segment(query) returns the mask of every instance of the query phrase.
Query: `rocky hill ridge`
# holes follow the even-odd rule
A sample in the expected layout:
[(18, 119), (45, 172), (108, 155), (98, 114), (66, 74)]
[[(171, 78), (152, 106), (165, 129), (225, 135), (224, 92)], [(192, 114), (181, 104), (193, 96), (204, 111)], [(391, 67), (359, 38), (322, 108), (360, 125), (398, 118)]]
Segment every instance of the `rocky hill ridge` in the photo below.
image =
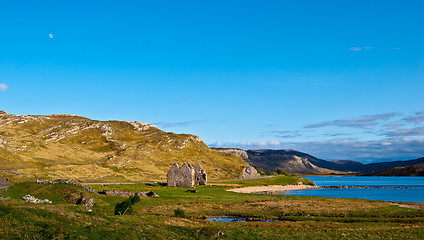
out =
[[(223, 153), (214, 151), (204, 144), (200, 137), (188, 134), (178, 134), (162, 131), (150, 124), (136, 121), (98, 121), (75, 115), (65, 114), (41, 115), (17, 115), (0, 112), (0, 171), (0, 177), (19, 178), (36, 178), (45, 179), (67, 178), (80, 181), (98, 181), (102, 182), (115, 181), (160, 181), (166, 179), (166, 173), (174, 162), (180, 164), (187, 162), (195, 165), (199, 163), (208, 173), (210, 179), (228, 179), (237, 177), (247, 164), (240, 158)], [(8, 172), (15, 172), (21, 175), (13, 175)]]

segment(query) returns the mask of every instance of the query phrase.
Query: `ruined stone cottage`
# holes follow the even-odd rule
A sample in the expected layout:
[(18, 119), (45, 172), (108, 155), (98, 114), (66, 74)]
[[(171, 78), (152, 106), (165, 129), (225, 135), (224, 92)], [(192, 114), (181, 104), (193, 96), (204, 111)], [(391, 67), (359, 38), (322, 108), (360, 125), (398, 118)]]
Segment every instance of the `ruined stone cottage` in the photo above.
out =
[(192, 187), (198, 185), (207, 185), (207, 174), (199, 164), (194, 167), (194, 168), (189, 164), (184, 163), (180, 168), (176, 162), (168, 172), (167, 177), (167, 185), (169, 186), (188, 187)]

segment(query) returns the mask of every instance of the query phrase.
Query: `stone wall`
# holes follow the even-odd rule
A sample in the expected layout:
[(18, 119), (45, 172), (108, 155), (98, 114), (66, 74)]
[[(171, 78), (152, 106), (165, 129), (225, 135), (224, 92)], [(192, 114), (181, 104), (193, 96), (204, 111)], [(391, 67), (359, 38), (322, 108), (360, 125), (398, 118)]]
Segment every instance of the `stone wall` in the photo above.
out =
[(207, 185), (207, 175), (206, 173), (200, 165), (196, 165), (194, 171), (195, 169), (195, 184), (198, 185)]
[(182, 187), (191, 187), (195, 185), (195, 176), (193, 167), (189, 164), (184, 163), (181, 168), (181, 177), (179, 182), (179, 186)]

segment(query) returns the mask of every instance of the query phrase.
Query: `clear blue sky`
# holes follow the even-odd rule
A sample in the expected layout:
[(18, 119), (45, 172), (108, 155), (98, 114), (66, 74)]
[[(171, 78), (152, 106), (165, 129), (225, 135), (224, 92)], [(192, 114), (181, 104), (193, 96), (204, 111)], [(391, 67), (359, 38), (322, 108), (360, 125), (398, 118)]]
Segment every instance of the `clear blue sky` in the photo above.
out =
[(309, 153), (324, 159), (350, 159), (364, 162), (413, 159), (424, 156), (424, 1), (416, 1), (173, 1), (27, 1), (5, 0), (0, 2), (0, 108), (12, 114), (37, 114), (72, 113), (100, 120), (136, 120), (155, 124), (162, 130), (199, 135), (209, 146), (238, 147), (245, 149), (266, 148), (282, 149), (291, 148)]

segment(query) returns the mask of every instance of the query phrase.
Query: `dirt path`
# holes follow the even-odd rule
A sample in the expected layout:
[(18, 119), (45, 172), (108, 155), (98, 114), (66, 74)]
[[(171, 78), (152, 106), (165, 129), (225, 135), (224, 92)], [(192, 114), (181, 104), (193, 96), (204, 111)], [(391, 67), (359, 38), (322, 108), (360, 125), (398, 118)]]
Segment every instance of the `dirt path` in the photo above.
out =
[(115, 185), (130, 184), (145, 184), (147, 183), (142, 183), (126, 182), (107, 182), (103, 183), (80, 183), (85, 186), (86, 185)]

